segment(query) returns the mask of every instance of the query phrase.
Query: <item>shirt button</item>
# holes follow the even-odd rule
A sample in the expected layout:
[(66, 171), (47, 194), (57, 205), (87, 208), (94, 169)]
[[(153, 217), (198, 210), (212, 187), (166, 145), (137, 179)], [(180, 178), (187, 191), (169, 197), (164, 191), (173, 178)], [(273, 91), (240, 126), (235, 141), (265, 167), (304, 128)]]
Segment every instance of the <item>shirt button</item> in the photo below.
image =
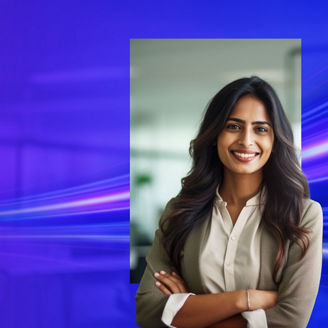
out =
[(231, 240), (235, 240), (236, 238), (236, 236), (232, 235), (231, 238)]

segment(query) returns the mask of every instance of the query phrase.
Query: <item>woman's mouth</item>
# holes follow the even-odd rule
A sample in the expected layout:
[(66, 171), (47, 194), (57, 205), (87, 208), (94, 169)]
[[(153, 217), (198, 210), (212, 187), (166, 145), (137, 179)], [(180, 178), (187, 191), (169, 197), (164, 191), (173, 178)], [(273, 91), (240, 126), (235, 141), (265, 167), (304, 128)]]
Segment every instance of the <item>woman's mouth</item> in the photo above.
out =
[(249, 162), (256, 158), (259, 154), (258, 152), (246, 151), (231, 151), (231, 152), (237, 160), (241, 161), (242, 162)]

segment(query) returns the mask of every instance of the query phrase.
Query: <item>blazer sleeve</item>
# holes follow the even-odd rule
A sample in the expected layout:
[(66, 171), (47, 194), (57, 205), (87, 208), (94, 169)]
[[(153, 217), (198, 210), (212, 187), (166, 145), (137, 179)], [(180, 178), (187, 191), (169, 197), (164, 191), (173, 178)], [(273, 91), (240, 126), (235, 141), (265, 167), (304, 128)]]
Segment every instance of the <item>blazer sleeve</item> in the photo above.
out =
[(281, 281), (278, 288), (278, 301), (275, 307), (266, 310), (267, 319), (269, 328), (297, 327), (302, 328), (307, 326), (315, 301), (319, 286), (321, 273), (322, 259), (322, 231), (323, 223), (322, 210), (319, 203), (309, 200), (308, 206), (304, 209), (302, 221), (302, 226), (310, 230), (309, 238), (310, 242), (308, 249), (303, 259), (299, 261), (301, 251), (299, 246), (294, 243), (290, 243), (286, 265), (283, 270)]
[[(153, 275), (156, 272), (163, 270), (167, 272), (176, 271), (170, 260), (170, 259), (165, 249), (162, 244), (162, 232), (158, 229), (155, 234), (154, 242), (146, 258), (147, 265), (139, 286), (135, 299), (136, 303), (136, 320), (139, 326), (146, 328), (152, 328), (167, 327), (161, 320), (162, 313), (169, 296), (162, 293), (155, 285), (156, 280)], [(169, 212), (173, 201), (171, 200), (166, 207), (161, 218), (162, 221)]]

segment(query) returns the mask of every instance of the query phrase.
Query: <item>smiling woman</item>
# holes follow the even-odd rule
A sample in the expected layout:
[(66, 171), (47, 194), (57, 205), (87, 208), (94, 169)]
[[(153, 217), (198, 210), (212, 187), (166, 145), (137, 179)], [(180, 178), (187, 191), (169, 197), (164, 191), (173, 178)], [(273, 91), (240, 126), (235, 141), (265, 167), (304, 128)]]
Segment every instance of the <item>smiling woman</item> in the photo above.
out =
[(152, 247), (147, 257), (147, 266), (136, 296), (137, 322), (143, 327), (210, 327), (214, 328), (243, 327), (262, 328), (269, 327), (306, 327), (312, 311), (318, 289), (321, 269), (322, 239), (322, 207), (310, 199), (307, 181), (299, 166), (293, 143), (293, 134), (277, 95), (269, 84), (257, 77), (238, 79), (227, 85), (214, 96), (208, 107), (196, 138), (191, 143), (190, 150), (193, 160), (192, 170), (182, 181), (182, 187), (177, 197), (169, 202), (163, 215)]

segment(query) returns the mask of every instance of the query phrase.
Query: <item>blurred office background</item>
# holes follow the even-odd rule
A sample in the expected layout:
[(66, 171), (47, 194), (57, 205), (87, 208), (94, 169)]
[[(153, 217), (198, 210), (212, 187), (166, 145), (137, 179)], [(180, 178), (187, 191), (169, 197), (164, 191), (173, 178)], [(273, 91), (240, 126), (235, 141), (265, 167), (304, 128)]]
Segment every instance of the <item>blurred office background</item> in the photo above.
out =
[(130, 138), (131, 154), (130, 174), (131, 188), (131, 209), (130, 213), (131, 229), (131, 249), (130, 254), (131, 282), (139, 282), (145, 267), (145, 257), (152, 242), (159, 218), (167, 202), (179, 192), (181, 180), (190, 169), (191, 163), (188, 151), (190, 142), (196, 135), (205, 108), (210, 99), (226, 84), (238, 78), (256, 75), (269, 82), (277, 92), (293, 128), (296, 147), (301, 150), (301, 39), (295, 39), (155, 39), (131, 39), (131, 48), (131, 87), (131, 134)]

